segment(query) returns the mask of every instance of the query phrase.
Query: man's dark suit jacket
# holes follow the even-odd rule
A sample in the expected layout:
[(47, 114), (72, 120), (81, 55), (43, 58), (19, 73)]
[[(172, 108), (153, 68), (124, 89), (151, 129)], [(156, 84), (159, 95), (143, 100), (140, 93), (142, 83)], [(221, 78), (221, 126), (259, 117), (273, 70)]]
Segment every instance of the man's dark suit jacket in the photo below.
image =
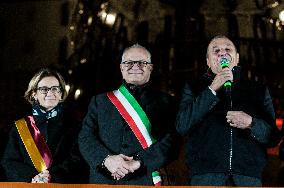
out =
[[(174, 139), (174, 127), (175, 111), (173, 105), (172, 98), (168, 95), (158, 91), (153, 91), (148, 87), (136, 88), (132, 90), (128, 88), (146, 113), (152, 125), (152, 136), (158, 141), (145, 150), (143, 150), (140, 144), (132, 131), (116, 108), (111, 102), (105, 93), (93, 97), (90, 103), (87, 115), (83, 121), (82, 129), (79, 135), (79, 145), (81, 153), (89, 165), (90, 169), (90, 183), (103, 184), (121, 184), (144, 185), (153, 185), (151, 173), (167, 164), (178, 152), (174, 151)], [(132, 156), (138, 154), (145, 165), (132, 174), (130, 174), (120, 180), (113, 180), (109, 173), (106, 169), (101, 169), (101, 163), (107, 155), (115, 155), (118, 154), (124, 154), (128, 156)]]
[[(279, 142), (280, 136), (279, 132), (275, 124), (275, 116), (272, 101), (267, 87), (261, 83), (250, 81), (240, 79), (240, 73), (237, 67), (233, 70), (234, 78), (231, 90), (231, 101), (223, 88), (217, 91), (215, 96), (208, 87), (216, 75), (210, 74), (205, 74), (201, 79), (196, 82), (188, 82), (184, 88), (176, 123), (177, 130), (180, 134), (188, 136), (186, 147), (187, 156), (186, 157), (188, 166), (192, 176), (213, 173), (234, 174), (258, 178), (260, 179), (262, 172), (267, 160), (267, 147), (275, 146)], [(233, 111), (242, 111), (252, 116), (252, 125), (251, 129), (243, 129), (233, 128), (226, 122), (226, 116), (231, 102)]]

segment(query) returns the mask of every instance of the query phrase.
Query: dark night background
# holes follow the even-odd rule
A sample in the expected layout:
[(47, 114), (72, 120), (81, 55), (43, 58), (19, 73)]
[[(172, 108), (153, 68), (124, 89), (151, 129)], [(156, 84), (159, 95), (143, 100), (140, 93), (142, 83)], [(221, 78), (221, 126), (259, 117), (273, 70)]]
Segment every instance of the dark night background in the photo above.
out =
[[(279, 20), (278, 14), (284, 9), (284, 1), (278, 0), (108, 0), (1, 0), (0, 5), (0, 133), (1, 138), (0, 147), (0, 157), (5, 145), (7, 133), (12, 122), (29, 112), (30, 107), (23, 97), (29, 81), (35, 72), (42, 67), (52, 67), (57, 69), (62, 73), (70, 88), (67, 104), (76, 119), (81, 120), (86, 111), (88, 103), (92, 95), (118, 87), (121, 81), (119, 64), (123, 49), (137, 42), (148, 48), (152, 55), (155, 70), (152, 76), (152, 82), (157, 87), (177, 97), (186, 79), (194, 79), (206, 71), (206, 61), (205, 56), (208, 43), (213, 36), (220, 34), (225, 35), (232, 39), (236, 45), (240, 54), (240, 62), (244, 76), (248, 79), (263, 82), (269, 86), (274, 103), (277, 118), (283, 118), (284, 112), (284, 31), (284, 22)], [(277, 186), (278, 172), (283, 165), (278, 159), (276, 150), (271, 152), (269, 159), (269, 164), (264, 174), (264, 184), (268, 186)], [(181, 174), (185, 171), (179, 170), (177, 179), (173, 176), (169, 176), (169, 183), (183, 184), (184, 178)], [(112, 15), (115, 19), (113, 23), (109, 22)], [(174, 168), (169, 167), (169, 172), (174, 171)], [(182, 169), (183, 164), (176, 163)]]

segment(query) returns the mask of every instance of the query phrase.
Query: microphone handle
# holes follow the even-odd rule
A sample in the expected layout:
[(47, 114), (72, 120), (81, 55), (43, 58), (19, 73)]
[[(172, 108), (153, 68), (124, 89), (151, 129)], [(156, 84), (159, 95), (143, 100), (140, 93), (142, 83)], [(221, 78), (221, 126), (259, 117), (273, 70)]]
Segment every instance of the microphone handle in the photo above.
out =
[[(226, 93), (231, 93), (231, 85), (229, 86), (224, 86), (224, 87)], [(225, 85), (227, 83), (223, 84)]]

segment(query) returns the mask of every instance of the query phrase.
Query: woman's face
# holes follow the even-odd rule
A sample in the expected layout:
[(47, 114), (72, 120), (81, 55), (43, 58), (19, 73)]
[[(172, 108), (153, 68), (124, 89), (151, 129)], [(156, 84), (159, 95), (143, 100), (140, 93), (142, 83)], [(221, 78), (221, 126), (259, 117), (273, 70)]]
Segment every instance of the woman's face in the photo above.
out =
[(48, 111), (57, 106), (60, 101), (62, 98), (62, 92), (60, 87), (59, 82), (54, 76), (48, 76), (50, 77), (45, 77), (41, 80), (38, 82), (37, 89), (33, 94), (35, 100), (43, 107), (45, 111)]

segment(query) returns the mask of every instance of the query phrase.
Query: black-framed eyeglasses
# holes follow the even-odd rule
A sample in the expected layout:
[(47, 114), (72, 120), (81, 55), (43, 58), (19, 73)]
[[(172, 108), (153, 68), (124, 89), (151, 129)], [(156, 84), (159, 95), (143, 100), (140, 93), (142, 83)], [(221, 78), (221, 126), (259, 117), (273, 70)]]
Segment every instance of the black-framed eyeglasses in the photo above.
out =
[(61, 93), (62, 91), (60, 86), (54, 86), (48, 87), (44, 86), (42, 87), (38, 87), (37, 90), (42, 94), (47, 94), (50, 90), (53, 94), (57, 93)]
[(136, 64), (141, 68), (145, 67), (149, 64), (153, 64), (151, 62), (143, 61), (125, 61), (120, 64), (122, 64), (126, 66), (127, 67), (131, 68), (135, 65), (133, 64)]

